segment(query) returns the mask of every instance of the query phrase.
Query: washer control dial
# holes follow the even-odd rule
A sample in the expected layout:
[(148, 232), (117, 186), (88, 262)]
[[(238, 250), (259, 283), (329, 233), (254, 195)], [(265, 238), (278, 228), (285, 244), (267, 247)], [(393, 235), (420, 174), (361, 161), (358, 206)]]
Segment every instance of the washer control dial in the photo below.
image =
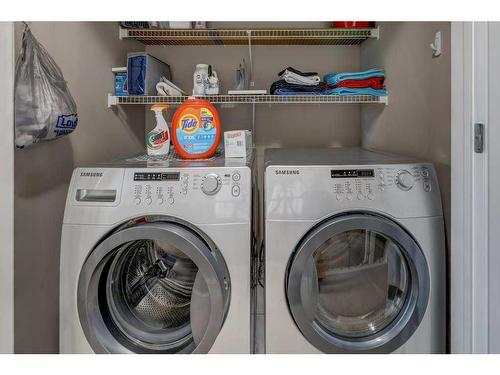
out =
[(411, 189), (413, 187), (414, 183), (414, 178), (410, 172), (406, 170), (402, 170), (401, 172), (400, 170), (396, 177), (396, 185), (401, 189), (407, 191)]
[(217, 193), (220, 189), (222, 184), (222, 180), (221, 179), (217, 174), (213, 173), (209, 173), (203, 177), (201, 185), (201, 190), (207, 195), (213, 195)]

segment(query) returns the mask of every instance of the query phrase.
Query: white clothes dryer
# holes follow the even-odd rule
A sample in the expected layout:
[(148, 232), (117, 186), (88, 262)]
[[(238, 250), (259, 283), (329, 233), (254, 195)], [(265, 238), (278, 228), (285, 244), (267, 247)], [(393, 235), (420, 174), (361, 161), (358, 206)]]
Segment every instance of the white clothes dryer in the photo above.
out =
[(265, 210), (265, 291), (266, 353), (443, 353), (445, 349), (446, 330), (445, 265), (445, 240), (441, 198), (435, 170), (431, 164), (357, 148), (326, 149), (266, 149), (264, 190)]

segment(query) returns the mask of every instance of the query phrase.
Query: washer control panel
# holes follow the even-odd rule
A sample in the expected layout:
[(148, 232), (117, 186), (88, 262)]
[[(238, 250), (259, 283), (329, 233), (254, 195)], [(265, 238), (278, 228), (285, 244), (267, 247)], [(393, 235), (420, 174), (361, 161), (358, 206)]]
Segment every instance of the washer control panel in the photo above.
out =
[(198, 197), (207, 199), (220, 197), (222, 200), (227, 198), (233, 200), (239, 198), (242, 192), (242, 171), (238, 170), (221, 169), (221, 171), (214, 171), (192, 170), (186, 171), (182, 170), (165, 172), (159, 171), (133, 171), (132, 176), (133, 180), (131, 196), (134, 205), (139, 206), (173, 206), (177, 201)]

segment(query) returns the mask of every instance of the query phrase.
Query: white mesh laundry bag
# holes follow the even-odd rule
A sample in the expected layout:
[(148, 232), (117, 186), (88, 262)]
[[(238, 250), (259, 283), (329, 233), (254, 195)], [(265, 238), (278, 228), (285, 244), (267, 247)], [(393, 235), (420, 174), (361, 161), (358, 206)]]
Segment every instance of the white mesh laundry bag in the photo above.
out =
[(21, 53), (16, 63), (15, 84), (15, 138), (16, 147), (21, 148), (32, 144), (49, 140), (71, 133), (76, 127), (78, 121), (76, 105), (64, 79), (62, 72), (53, 59), (46, 50), (36, 39), (31, 32), (28, 26), (26, 26), (23, 36)]

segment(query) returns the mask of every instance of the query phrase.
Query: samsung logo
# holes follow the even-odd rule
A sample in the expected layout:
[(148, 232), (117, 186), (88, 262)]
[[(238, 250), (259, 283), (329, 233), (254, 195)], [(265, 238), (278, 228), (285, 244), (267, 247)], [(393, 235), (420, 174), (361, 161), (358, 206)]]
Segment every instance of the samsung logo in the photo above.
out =
[(299, 170), (276, 170), (275, 173), (277, 175), (298, 175), (300, 174)]
[(83, 177), (102, 177), (103, 175), (103, 173), (101, 172), (81, 172), (80, 176)]

